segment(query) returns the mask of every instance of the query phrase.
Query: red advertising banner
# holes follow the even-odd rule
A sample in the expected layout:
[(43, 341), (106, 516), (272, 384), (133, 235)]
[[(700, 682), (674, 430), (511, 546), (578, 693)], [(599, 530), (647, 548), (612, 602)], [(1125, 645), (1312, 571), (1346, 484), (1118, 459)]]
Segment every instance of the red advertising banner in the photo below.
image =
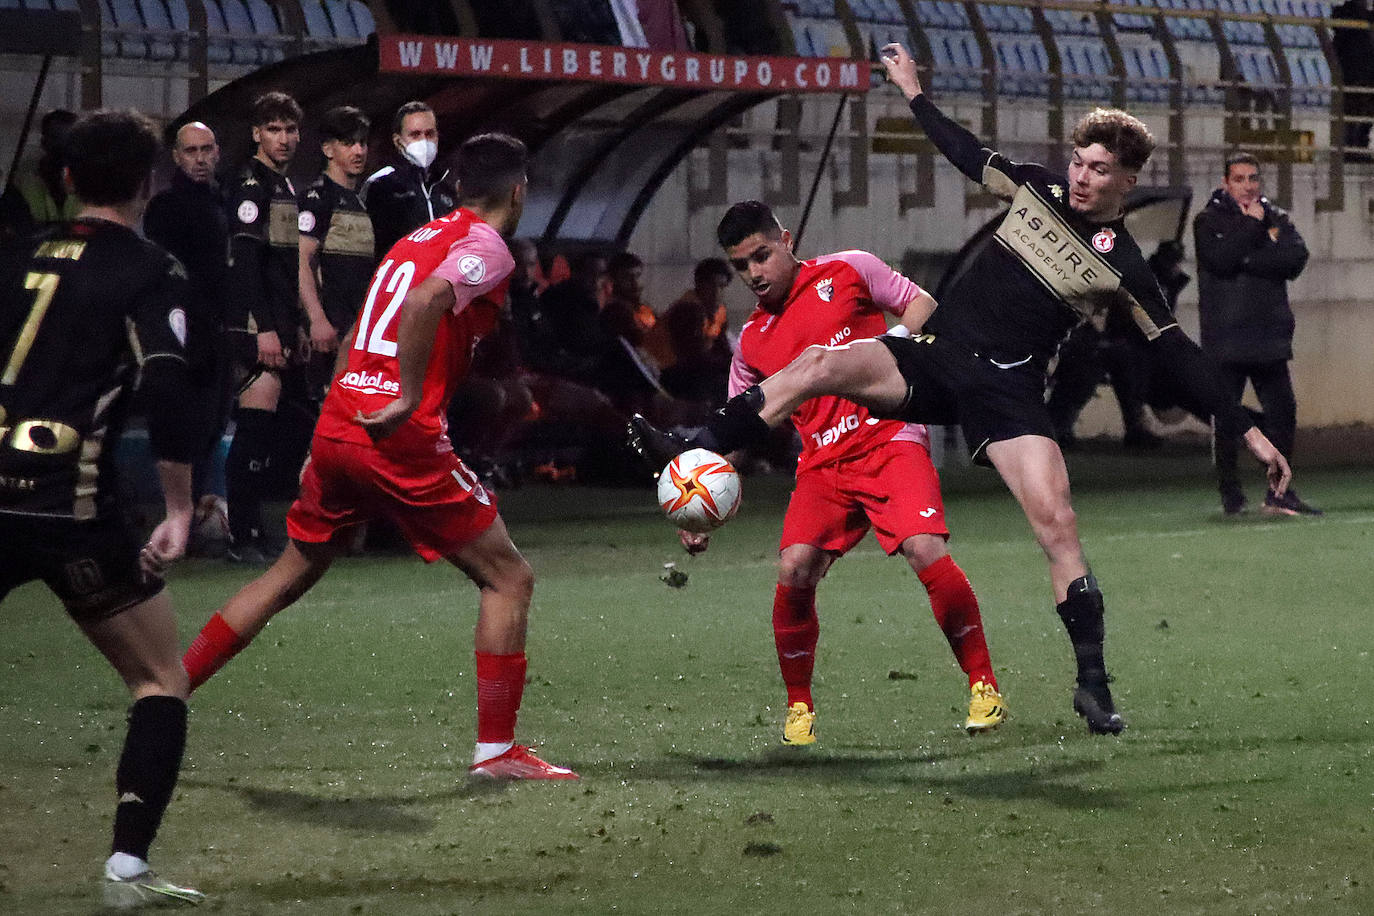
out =
[(610, 83), (747, 91), (830, 92), (866, 91), (870, 85), (870, 63), (865, 60), (721, 55), (568, 43), (394, 35), (379, 35), (381, 72)]

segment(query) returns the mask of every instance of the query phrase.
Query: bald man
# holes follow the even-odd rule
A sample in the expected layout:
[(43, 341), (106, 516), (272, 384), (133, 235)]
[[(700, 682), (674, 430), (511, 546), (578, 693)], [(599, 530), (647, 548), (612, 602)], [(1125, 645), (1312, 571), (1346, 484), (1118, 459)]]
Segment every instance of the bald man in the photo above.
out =
[(198, 499), (207, 493), (217, 444), (226, 423), (230, 403), (229, 368), (224, 361), (222, 291), (227, 283), (228, 223), (216, 175), (220, 152), (214, 131), (202, 122), (190, 122), (178, 129), (170, 151), (176, 167), (170, 187), (153, 197), (144, 216), (145, 235), (177, 257), (186, 269), (189, 278), (186, 345), (198, 407), (198, 448), (193, 462), (195, 490)]

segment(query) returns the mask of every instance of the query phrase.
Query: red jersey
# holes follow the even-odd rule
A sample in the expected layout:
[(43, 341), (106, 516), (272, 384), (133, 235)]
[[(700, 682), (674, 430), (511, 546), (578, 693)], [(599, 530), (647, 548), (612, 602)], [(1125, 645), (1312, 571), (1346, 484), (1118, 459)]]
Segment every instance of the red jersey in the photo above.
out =
[[(914, 282), (896, 272), (870, 252), (850, 250), (803, 262), (780, 314), (757, 307), (741, 330), (738, 349), (731, 366), (729, 392), (732, 396), (784, 367), (811, 345), (840, 346), (883, 334), (888, 329), (884, 313), (900, 316), (922, 290)], [(822, 396), (805, 401), (791, 417), (804, 442), (797, 471), (866, 453), (881, 443), (896, 440), (929, 443), (924, 426), (875, 418), (855, 402), (833, 396)]]
[(419, 452), (432, 455), (453, 450), (447, 435), (446, 410), (455, 387), (467, 374), (476, 342), (495, 327), (515, 262), (498, 232), (470, 211), (460, 208), (409, 233), (391, 248), (375, 272), (355, 326), (355, 337), (345, 369), (332, 381), (314, 435), (340, 441), (371, 445), (373, 441), (353, 417), (374, 412), (401, 394), (397, 340), (401, 304), (408, 290), (432, 275), (442, 277), (452, 284), (457, 302), (440, 320), (417, 409), (395, 433), (375, 445), (379, 450), (394, 454)]

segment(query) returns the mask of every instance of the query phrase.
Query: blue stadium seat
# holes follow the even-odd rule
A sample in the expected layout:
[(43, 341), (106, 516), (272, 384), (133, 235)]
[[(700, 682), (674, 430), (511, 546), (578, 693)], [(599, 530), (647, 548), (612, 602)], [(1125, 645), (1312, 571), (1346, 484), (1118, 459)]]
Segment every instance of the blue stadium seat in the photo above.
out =
[[(1123, 14), (1117, 14), (1113, 16), (1114, 27), (1120, 31), (1150, 32), (1153, 27), (1153, 20), (1148, 15)], [(1148, 0), (1125, 0), (1125, 5), (1147, 7), (1153, 6)]]
[(937, 28), (958, 28), (958, 23), (947, 18), (942, 8), (933, 0), (917, 0), (916, 10), (919, 21), (926, 29)]
[(256, 32), (252, 18), (240, 0), (217, 0), (222, 11), (227, 31), (233, 38), (231, 47), (233, 63), (257, 65), (268, 61), (268, 57), (255, 39)]
[(899, 4), (894, 0), (871, 0), (871, 5), (875, 12), (876, 17), (874, 21), (891, 25), (906, 25), (906, 21)]
[(805, 57), (820, 57), (825, 55), (818, 49), (810, 27), (796, 20), (793, 20), (794, 39), (796, 44), (797, 55)]
[(370, 7), (361, 0), (346, 0), (348, 9), (354, 22), (355, 32), (359, 37), (365, 39), (370, 35), (376, 32), (376, 26)]
[(183, 41), (179, 35), (174, 35), (173, 25), (169, 11), (163, 0), (138, 0), (137, 5), (142, 17), (145, 27), (155, 34), (149, 36), (149, 50), (151, 58), (157, 60), (170, 60), (184, 57)]
[(980, 4), (978, 8), (989, 31), (997, 33), (1030, 35), (1034, 33), (1034, 28), (1032, 15), (1028, 8), (988, 4)]
[(1095, 19), (1089, 14), (1069, 10), (1045, 9), (1045, 16), (1056, 35), (1089, 35), (1096, 36), (1100, 33)]
[(208, 39), (207, 56), (211, 63), (227, 63), (233, 60), (233, 45), (221, 6), (214, 0), (205, 0), (204, 5), (206, 14)]
[(336, 35), (335, 28), (321, 0), (301, 0), (300, 6), (304, 17), (306, 32), (310, 38), (332, 40)]
[(135, 0), (107, 0), (103, 12), (109, 16), (106, 22), (113, 25), (116, 32), (115, 39), (115, 53), (120, 57), (139, 59), (147, 59), (149, 55), (149, 46), (142, 34), (144, 25)]
[(336, 36), (341, 39), (358, 39), (365, 36), (358, 34), (358, 29), (350, 13), (346, 0), (325, 0), (324, 8), (333, 26)]

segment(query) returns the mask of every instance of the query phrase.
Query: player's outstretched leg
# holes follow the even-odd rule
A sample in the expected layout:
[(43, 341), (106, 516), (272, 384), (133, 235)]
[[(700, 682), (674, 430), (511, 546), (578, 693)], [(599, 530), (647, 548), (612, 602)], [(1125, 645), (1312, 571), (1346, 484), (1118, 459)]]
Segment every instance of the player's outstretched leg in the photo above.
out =
[(693, 448), (704, 448), (724, 455), (737, 448), (758, 444), (767, 438), (770, 429), (758, 414), (764, 402), (762, 391), (758, 386), (752, 386), (719, 408), (703, 427), (679, 427), (671, 431), (659, 430), (642, 415), (636, 414), (629, 421), (627, 435), (630, 448), (640, 455), (650, 472), (657, 473), (674, 457)]

